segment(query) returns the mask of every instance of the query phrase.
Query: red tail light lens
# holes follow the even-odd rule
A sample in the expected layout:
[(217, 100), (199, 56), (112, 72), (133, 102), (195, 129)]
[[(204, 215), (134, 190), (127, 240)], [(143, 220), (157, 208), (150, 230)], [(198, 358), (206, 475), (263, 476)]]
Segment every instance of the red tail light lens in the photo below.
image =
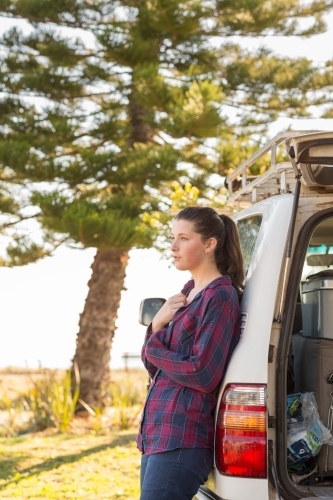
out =
[(266, 421), (266, 386), (260, 385), (243, 385), (230, 384), (226, 388), (221, 401), (218, 413), (216, 433), (215, 455), (217, 470), (223, 474), (235, 476), (258, 478), (267, 478), (267, 444)]

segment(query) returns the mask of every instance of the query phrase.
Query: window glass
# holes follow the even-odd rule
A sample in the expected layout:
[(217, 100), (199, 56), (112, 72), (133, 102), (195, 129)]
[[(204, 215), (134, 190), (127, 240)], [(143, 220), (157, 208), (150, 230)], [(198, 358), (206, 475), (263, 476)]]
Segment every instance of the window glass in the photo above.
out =
[(249, 217), (236, 221), (238, 227), (240, 238), (241, 247), (243, 256), (244, 264), (244, 270), (246, 275), (250, 265), (255, 246), (259, 232), (262, 220), (262, 215), (255, 215), (250, 217)]
[(308, 276), (328, 269), (333, 271), (333, 218), (330, 217), (321, 222), (313, 232), (307, 252), (302, 274), (302, 282)]

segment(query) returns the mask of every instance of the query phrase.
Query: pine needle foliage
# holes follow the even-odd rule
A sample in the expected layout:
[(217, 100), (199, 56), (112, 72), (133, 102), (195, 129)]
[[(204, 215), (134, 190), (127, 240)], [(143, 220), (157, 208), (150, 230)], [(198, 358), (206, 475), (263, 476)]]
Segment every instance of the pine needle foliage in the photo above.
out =
[[(269, 123), (279, 116), (307, 117), (313, 104), (322, 110), (322, 116), (329, 117), (333, 114), (330, 96), (333, 82), (332, 63), (317, 68), (308, 59), (280, 57), (264, 48), (251, 51), (238, 42), (242, 37), (289, 36), (310, 36), (325, 31), (324, 15), (333, 7), (333, 0), (316, 0), (305, 3), (299, 0), (183, 0), (148, 0), (90, 1), (0, 0), (0, 14), (4, 23), (8, 17), (26, 21), (25, 28), (12, 27), (1, 37), (0, 109), (0, 211), (8, 216), (1, 229), (10, 236), (19, 232), (24, 233), (23, 257), (8, 255), (7, 265), (25, 264), (31, 248), (31, 261), (50, 254), (60, 243), (66, 242), (81, 248), (92, 246), (101, 249), (115, 247), (150, 246), (157, 233), (143, 220), (143, 213), (170, 207), (167, 197), (158, 198), (158, 189), (175, 180), (200, 184), (201, 196), (205, 196), (205, 181), (214, 170), (223, 175), (243, 157), (242, 153), (261, 144)], [(27, 244), (28, 232), (24, 220), (29, 217), (36, 220), (44, 232), (42, 241)], [(125, 206), (118, 207), (120, 199), (131, 201)], [(44, 250), (37, 252), (33, 243)], [(215, 138), (213, 146), (206, 141)], [(231, 150), (235, 153), (229, 162)]]

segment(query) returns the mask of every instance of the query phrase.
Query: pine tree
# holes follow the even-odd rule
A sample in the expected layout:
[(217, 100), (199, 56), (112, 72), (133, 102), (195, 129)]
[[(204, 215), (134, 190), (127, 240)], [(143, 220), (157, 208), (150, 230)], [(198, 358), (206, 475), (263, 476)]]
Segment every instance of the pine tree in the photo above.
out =
[[(165, 211), (172, 203), (170, 183), (177, 180), (178, 186), (195, 185), (204, 196), (210, 174), (217, 171), (222, 176), (250, 148), (256, 147), (263, 140), (268, 124), (279, 116), (307, 116), (312, 105), (318, 106), (324, 116), (331, 116), (332, 62), (325, 67), (316, 67), (308, 60), (279, 57), (264, 49), (252, 52), (242, 47), (238, 40), (243, 36), (290, 35), (309, 36), (324, 31), (323, 15), (333, 7), (332, 0), (317, 0), (304, 4), (299, 0), (183, 0), (122, 0), (111, 2), (104, 0), (56, 0), (0, 0), (1, 17), (23, 19), (27, 22), (25, 31), (12, 27), (1, 39), (0, 104), (0, 202), (2, 232), (9, 242), (2, 265), (23, 265), (49, 255), (60, 245), (67, 244), (79, 248), (93, 247), (97, 249), (84, 310), (80, 318), (74, 362), (78, 364), (81, 380), (81, 399), (93, 407), (105, 400), (111, 346), (129, 250), (133, 247), (149, 247), (155, 239)], [(30, 237), (31, 227), (40, 229), (41, 239)], [(302, 19), (312, 19), (312, 26), (302, 29)], [(228, 116), (230, 109), (237, 110), (233, 119)]]

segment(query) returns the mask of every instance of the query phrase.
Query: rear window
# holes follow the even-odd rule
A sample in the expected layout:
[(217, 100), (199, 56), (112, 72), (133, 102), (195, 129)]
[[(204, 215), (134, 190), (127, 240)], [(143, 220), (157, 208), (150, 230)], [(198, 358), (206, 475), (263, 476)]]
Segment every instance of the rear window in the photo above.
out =
[(243, 256), (245, 277), (247, 273), (251, 262), (251, 261), (260, 229), (262, 221), (262, 214), (252, 216), (248, 217), (236, 221), (239, 231), (241, 248)]
[(326, 270), (333, 270), (333, 217), (329, 217), (320, 222), (314, 231), (311, 238), (307, 252), (302, 274), (302, 281), (304, 281), (307, 276)]

